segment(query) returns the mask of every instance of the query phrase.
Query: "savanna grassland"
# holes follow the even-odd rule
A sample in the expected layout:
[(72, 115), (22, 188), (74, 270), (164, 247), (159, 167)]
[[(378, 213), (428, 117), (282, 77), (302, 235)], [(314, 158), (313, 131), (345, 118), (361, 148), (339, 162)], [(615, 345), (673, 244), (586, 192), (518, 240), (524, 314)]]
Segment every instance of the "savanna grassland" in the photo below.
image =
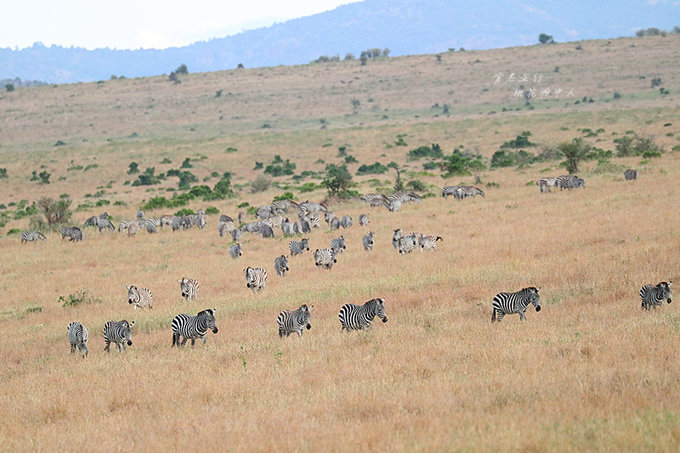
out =
[[(223, 451), (477, 451), (675, 451), (680, 441), (680, 310), (676, 303), (641, 312), (638, 292), (643, 284), (680, 280), (679, 151), (680, 42), (675, 34), (664, 37), (573, 43), (371, 60), (363, 67), (356, 61), (182, 75), (178, 85), (164, 77), (108, 80), (97, 83), (22, 88), (0, 94), (0, 165), (8, 174), (0, 182), (0, 204), (6, 207), (0, 241), (0, 444), (3, 450), (163, 451), (202, 448)], [(356, 177), (360, 164), (397, 162), (405, 182), (417, 179), (434, 195), (394, 213), (356, 201), (327, 200), (332, 211), (354, 217), (354, 227), (332, 233), (325, 224), (308, 235), (312, 252), (342, 233), (349, 245), (331, 271), (316, 269), (310, 253), (290, 259), (290, 273), (283, 279), (273, 272), (274, 257), (288, 252), (288, 238), (242, 237), (244, 255), (236, 261), (229, 256), (229, 239), (217, 236), (217, 215), (210, 215), (207, 228), (136, 236), (86, 229), (83, 243), (62, 242), (58, 233), (47, 233), (47, 241), (22, 245), (14, 231), (28, 229), (30, 218), (15, 214), (41, 197), (70, 198), (74, 225), (106, 210), (117, 221), (131, 219), (150, 198), (180, 193), (175, 176), (150, 186), (131, 186), (130, 162), (165, 173), (189, 158), (198, 183), (213, 187), (223, 172), (231, 172), (235, 198), (187, 203), (189, 209), (213, 207), (234, 218), (245, 201), (255, 208), (290, 190), (298, 201), (327, 199), (326, 189), (319, 187), (326, 163), (340, 163), (339, 147), (358, 161), (348, 165), (360, 194), (391, 190), (396, 172)], [(540, 194), (532, 180), (566, 173), (556, 160), (444, 178), (439, 169), (423, 171), (422, 161), (407, 161), (408, 150), (437, 142), (447, 155), (460, 146), (489, 160), (500, 145), (529, 130), (533, 153), (578, 137), (603, 150), (614, 150), (616, 138), (634, 134), (650, 138), (666, 152), (657, 158), (625, 157), (581, 162), (586, 189)], [(171, 349), (173, 316), (216, 307), (219, 334), (209, 333), (206, 347)], [(528, 286), (541, 287), (542, 311), (529, 308), (526, 323), (514, 315), (491, 325), (491, 302), (495, 294)], [(383, 296), (389, 321), (365, 332), (342, 333), (336, 314), (345, 302), (361, 303)], [(390, 242), (394, 228), (443, 236), (436, 251), (400, 256)], [(102, 325), (109, 319), (135, 321), (133, 344), (126, 353), (103, 353)], [(303, 304), (314, 305), (310, 331), (281, 340), (277, 334), (276, 315)], [(250, 185), (276, 154), (296, 164), (298, 178), (278, 177), (266, 192), (251, 193)], [(65, 326), (78, 319), (90, 330), (88, 358), (70, 355)], [(474, 182), (477, 175), (487, 197), (459, 201), (440, 197), (442, 185)], [(132, 310), (124, 289), (131, 283), (153, 290), (154, 310)], [(267, 290), (257, 296), (245, 287), (244, 267), (261, 266), (268, 270)], [(201, 282), (198, 301), (182, 302), (177, 280), (185, 275)], [(538, 89), (529, 107), (515, 92), (521, 85)], [(362, 250), (361, 236), (375, 230), (374, 252)], [(50, 172), (50, 184), (30, 181), (32, 172)], [(64, 306), (64, 301), (87, 290), (85, 303)], [(638, 181), (623, 181), (624, 168), (637, 168)], [(370, 214), (370, 226), (357, 226), (360, 212)], [(148, 217), (174, 213), (178, 208), (144, 212)]]

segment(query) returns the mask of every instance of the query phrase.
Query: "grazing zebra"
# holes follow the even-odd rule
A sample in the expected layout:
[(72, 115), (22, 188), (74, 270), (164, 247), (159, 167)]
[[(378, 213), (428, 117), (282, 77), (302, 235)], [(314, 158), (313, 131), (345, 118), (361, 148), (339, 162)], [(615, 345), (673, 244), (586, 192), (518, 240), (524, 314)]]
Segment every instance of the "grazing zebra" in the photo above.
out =
[(147, 308), (145, 307), (153, 308), (153, 298), (150, 290), (146, 288), (138, 288), (134, 285), (126, 286), (128, 300), (129, 304), (133, 305), (134, 309), (141, 308)]
[(299, 204), (291, 200), (286, 199), (284, 200), (277, 200), (272, 202), (271, 207), (272, 211), (279, 214), (287, 214), (289, 209), (294, 208), (299, 208)]
[[(208, 330), (212, 330), (213, 334), (218, 333), (215, 316), (216, 308), (201, 311), (196, 316), (192, 316), (185, 314), (179, 314), (173, 320), (171, 325), (173, 332), (173, 341), (172, 346), (183, 347), (186, 343), (188, 339), (191, 339), (191, 346), (194, 347), (195, 341), (198, 338), (202, 339), (204, 346), (206, 343), (206, 335)], [(180, 343), (180, 337), (184, 338)]]
[(297, 255), (302, 255), (305, 250), (309, 252), (309, 244), (307, 238), (304, 238), (300, 241), (290, 241), (289, 246), (290, 251), (292, 256)]
[(374, 232), (372, 231), (362, 237), (362, 244), (365, 250), (368, 251), (372, 251), (374, 244), (374, 236), (373, 238)]
[(416, 248), (417, 242), (417, 238), (415, 233), (411, 233), (408, 235), (400, 237), (398, 241), (397, 248), (400, 254), (410, 253)]
[(403, 237), (403, 230), (401, 229), (395, 229), (394, 232), (392, 239), (392, 244), (394, 248), (398, 248), (399, 240), (399, 239)]
[(272, 210), (271, 206), (262, 206), (258, 208), (256, 212), (256, 216), (261, 219), (267, 219), (273, 216), (274, 214)]
[(315, 250), (314, 254), (314, 259), (316, 267), (322, 267), (325, 269), (331, 269), (334, 263), (337, 263), (336, 255), (333, 249), (324, 248)]
[(552, 187), (556, 187), (557, 178), (542, 178), (537, 181), (537, 184), (539, 188), (540, 193), (547, 193), (551, 192), (550, 188)]
[(84, 227), (91, 226), (97, 227), (100, 232), (105, 229), (115, 230), (115, 229), (108, 216), (108, 213), (105, 213), (99, 216), (93, 216), (87, 219), (84, 223)]
[(259, 231), (263, 238), (272, 238), (274, 237), (274, 233), (273, 228), (269, 225), (265, 224), (261, 224), (260, 227)]
[(390, 212), (395, 212), (400, 210), (402, 206), (402, 202), (398, 199), (394, 199), (386, 202), (385, 201), (385, 205)]
[(353, 224), (352, 218), (348, 215), (344, 215), (341, 219), (340, 222), (340, 226), (344, 229), (346, 229), (352, 226)]
[(346, 248), (346, 244), (344, 236), (340, 236), (339, 238), (335, 238), (331, 240), (330, 244), (330, 248), (333, 249), (333, 250), (336, 255), (343, 252)]
[(144, 222), (144, 226), (149, 234), (153, 234), (158, 232), (157, 227), (159, 223), (157, 219), (153, 218), (149, 218), (151, 219), (146, 219)]
[(421, 197), (414, 192), (399, 192), (391, 195), (386, 198), (390, 201), (398, 200), (400, 203), (421, 202)]
[(454, 198), (459, 199), (463, 199), (469, 197), (474, 197), (478, 195), (485, 199), (485, 193), (480, 189), (476, 187), (472, 186), (458, 186), (454, 194)]
[(199, 288), (199, 283), (194, 279), (182, 277), (182, 279), (177, 281), (180, 285), (181, 293), (182, 297), (188, 302), (190, 300), (196, 299), (198, 294)]
[(134, 222), (130, 223), (127, 229), (128, 229), (128, 233), (127, 233), (129, 237), (134, 237), (136, 234), (139, 228), (139, 227), (137, 222)]
[(625, 169), (624, 176), (625, 180), (636, 180), (637, 178), (637, 171), (633, 169), (627, 169), (626, 171)]
[(274, 265), (277, 275), (284, 277), (285, 273), (289, 271), (288, 260), (286, 256), (282, 255), (276, 258), (275, 257)]
[(359, 217), (359, 225), (361, 226), (365, 226), (369, 224), (370, 222), (369, 216), (366, 214), (360, 214)]
[(144, 214), (142, 210), (138, 210), (137, 215), (136, 213), (137, 220), (143, 220), (144, 218)]
[(360, 199), (366, 202), (372, 207), (379, 206), (383, 205), (388, 201), (386, 196), (383, 194), (368, 194), (364, 196)]
[(161, 229), (165, 226), (172, 226), (172, 224), (174, 216), (170, 215), (162, 215), (159, 219), (158, 218)]
[(67, 227), (59, 229), (62, 237), (62, 240), (68, 236), (71, 242), (75, 242), (82, 241), (83, 237), (82, 230), (77, 227)]
[(442, 190), (442, 195), (445, 199), (449, 196), (455, 196), (458, 186), (444, 186)]
[(491, 322), (498, 321), (499, 323), (506, 314), (510, 314), (519, 313), (520, 320), (524, 321), (526, 309), (530, 303), (533, 304), (537, 312), (541, 310), (539, 292), (541, 288), (532, 287), (528, 287), (514, 293), (504, 292), (498, 293), (493, 300), (493, 308)]
[(311, 317), (311, 312), (314, 306), (309, 307), (305, 304), (295, 310), (284, 310), (277, 316), (277, 323), (279, 327), (279, 335), (282, 339), (284, 336), (288, 337), (291, 333), (296, 332), (301, 339), (305, 327), (307, 330), (311, 329), (310, 319)]
[(197, 226), (198, 226), (199, 229), (204, 229), (204, 228), (207, 224), (207, 218), (204, 210), (200, 208), (195, 216), (196, 217), (192, 217), (192, 223)]
[(304, 202), (299, 204), (299, 207), (300, 211), (307, 213), (314, 213), (323, 212), (327, 211), (327, 208), (322, 204), (306, 201)]
[(335, 213), (332, 211), (326, 211), (324, 214), (324, 219), (327, 224), (330, 224), (331, 220), (336, 217)]
[(329, 225), (330, 229), (332, 230), (336, 230), (340, 228), (340, 221), (337, 217), (333, 217), (330, 222)]
[(104, 351), (110, 352), (110, 344), (115, 343), (119, 353), (121, 349), (121, 344), (124, 351), (127, 352), (126, 345), (131, 347), (132, 328), (134, 325), (134, 321), (129, 323), (126, 319), (118, 322), (113, 321), (109, 321), (105, 323), (103, 330), (104, 337), (106, 345)]
[(562, 175), (557, 177), (555, 185), (561, 189), (561, 190), (566, 189), (570, 189), (582, 187), (585, 187), (585, 182), (583, 179), (573, 175)]
[(227, 216), (221, 216), (225, 217), (229, 220), (222, 220), (222, 218), (220, 220), (218, 224), (218, 232), (220, 237), (224, 237), (224, 233), (229, 233), (235, 229), (234, 221)]
[(259, 233), (261, 225), (263, 225), (259, 222), (250, 222), (245, 224), (240, 228), (242, 232), (255, 233)]
[(231, 231), (232, 240), (236, 242), (239, 241), (242, 235), (242, 230), (238, 229), (240, 228), (235, 228), (235, 229)]
[(309, 224), (310, 228), (320, 228), (321, 224), (320, 216), (315, 213), (314, 213), (307, 215), (305, 219)]
[(256, 268), (248, 267), (244, 270), (246, 279), (247, 287), (251, 289), (254, 293), (259, 292), (266, 289), (266, 282), (267, 274), (265, 270), (261, 268)]
[(67, 328), (67, 334), (71, 349), (71, 353), (75, 353), (76, 346), (84, 359), (88, 353), (87, 341), (88, 343), (88, 332), (86, 328), (79, 322), (71, 322)]
[(241, 225), (245, 223), (245, 213), (241, 211), (240, 213), (239, 211), (237, 218), (238, 216), (238, 224)]
[(294, 227), (294, 223), (290, 222), (291, 221), (287, 218), (286, 218), (282, 221), (281, 226), (282, 234), (285, 236), (292, 236), (295, 234)]
[(421, 252), (428, 250), (436, 250), (436, 242), (444, 239), (439, 236), (426, 235), (420, 234), (418, 237), (418, 244), (420, 248)]
[(237, 244), (234, 244), (230, 247), (229, 252), (232, 258), (235, 259), (241, 256), (242, 256), (242, 251), (241, 244), (239, 243), (235, 243)]
[(641, 307), (644, 309), (649, 310), (650, 306), (656, 309), (656, 307), (661, 305), (665, 299), (669, 305), (672, 302), (671, 297), (671, 291), (670, 287), (672, 282), (668, 282), (661, 282), (655, 286), (653, 285), (644, 285), (640, 291), (640, 295), (642, 302)]
[(339, 318), (343, 331), (358, 330), (362, 330), (371, 328), (375, 316), (378, 316), (384, 323), (388, 321), (384, 306), (385, 298), (374, 298), (362, 305), (348, 304), (343, 305), (339, 312)]
[(22, 244), (28, 242), (35, 242), (39, 240), (46, 240), (46, 238), (42, 233), (33, 231), (24, 231), (21, 235), (21, 242)]

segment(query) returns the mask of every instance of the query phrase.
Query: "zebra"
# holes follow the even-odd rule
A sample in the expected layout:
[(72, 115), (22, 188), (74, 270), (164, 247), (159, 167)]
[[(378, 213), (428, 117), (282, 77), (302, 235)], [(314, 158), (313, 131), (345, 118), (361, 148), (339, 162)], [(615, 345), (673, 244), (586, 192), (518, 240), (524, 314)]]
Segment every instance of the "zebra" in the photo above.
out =
[[(218, 224), (218, 232), (220, 237), (224, 237), (224, 233), (229, 233), (235, 229), (235, 226), (233, 220), (227, 216), (221, 216), (220, 220)], [(223, 221), (223, 218), (227, 218), (225, 219)]]
[(324, 219), (327, 224), (330, 224), (331, 220), (336, 217), (335, 213), (332, 211), (326, 211), (324, 214)]
[(514, 293), (504, 292), (498, 293), (494, 298), (492, 303), (493, 307), (491, 322), (498, 321), (499, 323), (506, 314), (510, 314), (519, 313), (521, 322), (525, 320), (525, 313), (529, 303), (533, 304), (537, 312), (541, 310), (539, 288), (533, 287), (528, 287)]
[(259, 233), (261, 225), (263, 225), (258, 222), (250, 222), (245, 224), (240, 228), (242, 232), (255, 233)]
[(309, 252), (309, 244), (307, 238), (304, 238), (300, 241), (296, 241), (294, 240), (289, 242), (289, 248), (292, 256), (297, 255), (302, 255), (305, 250)]
[(365, 226), (369, 224), (370, 222), (369, 216), (366, 214), (360, 214), (359, 217), (359, 225), (361, 226)]
[(421, 233), (418, 237), (418, 244), (420, 248), (421, 252), (428, 250), (436, 250), (436, 242), (444, 240), (441, 236), (424, 235)]
[(273, 229), (270, 225), (266, 224), (261, 224), (260, 227), (259, 231), (263, 238), (272, 238), (274, 237), (274, 233)]
[(75, 242), (82, 241), (83, 237), (82, 230), (77, 227), (65, 227), (60, 229), (61, 237), (62, 235), (62, 240), (68, 236), (71, 242)]
[(237, 217), (238, 219), (238, 224), (241, 225), (244, 223), (245, 223), (245, 213), (241, 211), (242, 212), (239, 212)]
[(130, 225), (134, 225), (138, 227), (139, 225), (139, 221), (135, 220), (123, 220), (119, 222), (118, 228), (117, 230), (119, 233), (123, 231), (129, 229)]
[(397, 248), (400, 254), (410, 253), (416, 248), (417, 242), (417, 238), (415, 233), (411, 233), (408, 235), (400, 237), (398, 241)]
[(370, 329), (376, 315), (381, 319), (383, 323), (388, 322), (384, 306), (385, 298), (375, 298), (370, 300), (361, 306), (349, 303), (342, 306), (339, 312), (339, 318), (343, 331)]
[(158, 219), (159, 221), (159, 225), (161, 229), (165, 226), (172, 226), (172, 223), (174, 216), (170, 215), (163, 215)]
[(556, 183), (557, 179), (552, 177), (550, 178), (542, 178), (537, 181), (537, 184), (539, 188), (540, 193), (547, 193), (551, 192), (550, 188), (552, 187), (556, 187)]
[(88, 354), (88, 349), (87, 345), (88, 339), (88, 332), (86, 328), (79, 322), (70, 322), (67, 328), (67, 335), (70, 345), (72, 354), (75, 353), (76, 346), (84, 359)]
[(414, 192), (398, 192), (400, 193), (395, 193), (387, 197), (388, 201), (399, 201), (400, 203), (421, 202), (421, 197)]
[(386, 208), (391, 212), (395, 212), (400, 210), (402, 206), (402, 202), (398, 199), (391, 199), (393, 200), (386, 201), (385, 204)]
[(311, 329), (310, 319), (311, 317), (311, 312), (314, 306), (308, 307), (305, 303), (296, 310), (284, 310), (277, 316), (277, 323), (279, 327), (279, 334), (280, 338), (287, 337), (295, 331), (301, 339), (305, 327), (307, 330)]
[(640, 295), (642, 303), (641, 305), (642, 309), (649, 310), (650, 306), (656, 309), (656, 307), (661, 305), (665, 299), (669, 305), (672, 302), (671, 297), (671, 291), (670, 287), (672, 282), (668, 282), (661, 282), (655, 286), (653, 285), (644, 285), (640, 291)]
[(231, 256), (233, 259), (237, 259), (238, 257), (242, 256), (242, 251), (241, 244), (239, 243), (235, 243), (237, 244), (234, 244), (230, 247), (229, 252)]
[(330, 222), (329, 225), (330, 229), (332, 230), (336, 230), (340, 228), (340, 221), (337, 217), (333, 217)]
[(93, 216), (87, 219), (84, 223), (84, 227), (91, 226), (97, 227), (100, 232), (105, 229), (115, 230), (115, 229), (108, 216), (108, 213), (104, 213), (99, 216)]
[(371, 251), (373, 250), (374, 242), (374, 236), (373, 238), (374, 232), (372, 231), (362, 237), (362, 244), (365, 250), (367, 251)]
[(636, 180), (637, 178), (637, 171), (633, 169), (627, 169), (626, 171), (625, 169), (624, 176), (625, 180)]
[(282, 222), (281, 224), (281, 228), (283, 236), (292, 236), (295, 234), (294, 229), (294, 223), (290, 222), (289, 218), (285, 218)]
[(557, 177), (555, 185), (561, 188), (561, 190), (566, 189), (570, 189), (582, 187), (585, 188), (585, 182), (583, 179), (573, 175), (562, 175)]
[(153, 218), (149, 218), (151, 219), (146, 219), (144, 222), (144, 226), (149, 234), (153, 234), (158, 232), (157, 227), (159, 223), (157, 219)]
[(463, 199), (469, 197), (474, 197), (478, 195), (485, 199), (485, 193), (480, 189), (476, 187), (472, 186), (458, 186), (454, 194), (454, 198), (459, 199)]
[(399, 240), (400, 238), (404, 236), (403, 234), (403, 230), (401, 229), (395, 229), (394, 232), (392, 239), (392, 244), (394, 248), (398, 248)]
[(287, 211), (292, 208), (299, 208), (298, 203), (288, 199), (278, 200), (272, 202), (271, 208), (274, 213), (281, 213), (285, 214), (289, 212)]
[(458, 186), (444, 186), (442, 190), (442, 195), (445, 199), (449, 196), (455, 196)]
[(133, 305), (134, 309), (141, 308), (147, 308), (145, 307), (153, 308), (153, 298), (150, 290), (146, 288), (138, 288), (134, 285), (126, 286), (128, 300), (129, 304)]
[(126, 320), (122, 320), (117, 322), (113, 321), (109, 321), (104, 324), (103, 332), (106, 345), (104, 351), (110, 352), (110, 344), (115, 343), (119, 353), (121, 350), (121, 344), (124, 351), (127, 352), (126, 345), (131, 347), (132, 343), (131, 339), (132, 337), (132, 328), (135, 322), (129, 322)]
[(274, 260), (274, 267), (278, 276), (284, 277), (285, 273), (289, 271), (288, 260), (286, 256), (285, 255), (281, 255)]
[(242, 231), (239, 228), (235, 228), (235, 229), (231, 231), (232, 240), (236, 242), (239, 241), (242, 235)]
[(331, 269), (334, 263), (337, 263), (336, 255), (333, 249), (324, 248), (322, 249), (316, 249), (314, 253), (314, 259), (316, 267), (322, 267), (325, 269)]
[(314, 213), (307, 215), (305, 219), (309, 224), (310, 228), (320, 228), (321, 224), (320, 217), (318, 214)]
[[(195, 316), (191, 316), (186, 314), (180, 314), (175, 317), (171, 324), (173, 332), (173, 337), (172, 348), (176, 345), (179, 348), (184, 346), (189, 338), (191, 340), (191, 346), (194, 347), (195, 341), (198, 338), (202, 339), (204, 346), (206, 343), (206, 335), (208, 330), (212, 330), (213, 334), (217, 334), (219, 330), (217, 329), (215, 316), (216, 308), (203, 310)], [(184, 338), (180, 343), (180, 337)]]
[(183, 277), (177, 282), (180, 284), (181, 294), (185, 301), (196, 299), (198, 294), (199, 288), (199, 283), (194, 279)]
[(361, 196), (361, 200), (366, 202), (372, 207), (383, 205), (387, 200), (387, 197), (383, 194), (368, 194), (362, 197)]
[(142, 210), (138, 210), (137, 215), (136, 213), (137, 220), (143, 220), (144, 218), (144, 214)]
[(258, 208), (256, 212), (256, 216), (261, 219), (267, 219), (274, 215), (272, 211), (272, 210), (271, 206), (262, 206)]
[(134, 222), (130, 223), (127, 229), (128, 229), (128, 233), (127, 233), (129, 237), (134, 237), (136, 234), (139, 228), (139, 227), (137, 222)]
[(346, 248), (346, 245), (344, 236), (340, 236), (339, 238), (335, 238), (331, 240), (330, 244), (330, 248), (333, 250), (336, 255), (343, 252)]
[(254, 293), (259, 292), (266, 289), (266, 282), (267, 274), (265, 270), (261, 268), (256, 268), (248, 267), (244, 270), (246, 279), (247, 287), (251, 289)]
[(345, 215), (341, 218), (340, 223), (340, 227), (341, 225), (343, 229), (346, 229), (352, 226), (353, 224), (353, 222), (351, 216), (347, 215)]
[(323, 212), (327, 211), (327, 207), (322, 204), (306, 201), (304, 202), (299, 204), (299, 209), (304, 212), (313, 213)]
[(204, 229), (204, 228), (207, 224), (207, 220), (205, 212), (203, 209), (199, 209), (194, 219), (195, 225), (200, 229)]
[(46, 240), (46, 238), (42, 233), (33, 231), (24, 231), (21, 235), (21, 242), (22, 244), (28, 242), (35, 242), (39, 240)]

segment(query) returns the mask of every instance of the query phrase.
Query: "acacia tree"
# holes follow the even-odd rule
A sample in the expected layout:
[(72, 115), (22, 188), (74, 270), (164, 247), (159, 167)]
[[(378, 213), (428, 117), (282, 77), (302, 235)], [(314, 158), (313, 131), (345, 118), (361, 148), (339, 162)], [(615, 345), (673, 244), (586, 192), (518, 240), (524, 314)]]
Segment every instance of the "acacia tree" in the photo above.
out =
[(546, 33), (541, 33), (538, 38), (540, 43), (543, 44), (550, 44), (555, 43), (555, 42), (552, 35), (544, 34)]
[(342, 196), (346, 194), (351, 184), (352, 177), (345, 164), (340, 165), (328, 164), (326, 167), (326, 175), (322, 182), (322, 183), (328, 190), (329, 195), (335, 195)]
[(579, 137), (574, 139), (570, 142), (562, 142), (557, 147), (558, 151), (564, 156), (565, 160), (562, 164), (567, 170), (569, 174), (574, 174), (578, 173), (578, 164), (590, 154), (591, 150), (591, 146), (584, 142), (583, 138)]

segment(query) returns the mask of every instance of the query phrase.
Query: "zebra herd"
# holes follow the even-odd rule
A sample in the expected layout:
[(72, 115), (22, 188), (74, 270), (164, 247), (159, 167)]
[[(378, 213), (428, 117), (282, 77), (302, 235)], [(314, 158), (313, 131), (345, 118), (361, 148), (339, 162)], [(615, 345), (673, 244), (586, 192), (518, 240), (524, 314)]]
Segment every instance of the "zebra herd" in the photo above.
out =
[(459, 200), (470, 197), (474, 197), (478, 195), (485, 199), (485, 193), (480, 189), (476, 187), (467, 185), (463, 185), (461, 186), (445, 186), (442, 190), (442, 195), (445, 199), (449, 196), (453, 196), (454, 198)]

